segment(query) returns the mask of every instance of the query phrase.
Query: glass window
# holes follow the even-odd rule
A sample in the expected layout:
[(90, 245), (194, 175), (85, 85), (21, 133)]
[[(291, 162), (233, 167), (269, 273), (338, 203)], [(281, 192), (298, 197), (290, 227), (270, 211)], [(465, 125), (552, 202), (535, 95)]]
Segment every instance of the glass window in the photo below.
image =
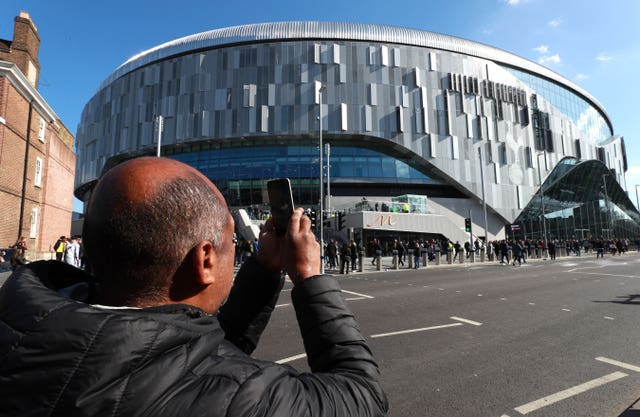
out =
[(43, 162), (42, 158), (38, 157), (36, 157), (35, 171), (34, 186), (39, 187), (43, 186), (42, 185), (42, 180)]

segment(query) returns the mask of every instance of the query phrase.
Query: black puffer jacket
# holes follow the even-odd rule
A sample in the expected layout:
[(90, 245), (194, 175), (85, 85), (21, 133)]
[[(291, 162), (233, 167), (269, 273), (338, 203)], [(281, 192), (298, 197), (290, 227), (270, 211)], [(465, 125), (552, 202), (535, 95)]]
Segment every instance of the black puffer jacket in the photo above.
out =
[(246, 354), (254, 348), (275, 304), (282, 283), (277, 276), (268, 276), (250, 261), (238, 274), (231, 296), (217, 317), (190, 306), (176, 305), (142, 309), (123, 309), (105, 308), (85, 303), (96, 300), (90, 275), (62, 263), (49, 261), (29, 264), (12, 275), (0, 290), (0, 416), (234, 416), (384, 416), (388, 404), (379, 384), (378, 368), (339, 292), (337, 282), (326, 275), (312, 278), (296, 286), (292, 294), (312, 373), (299, 373), (290, 367), (253, 359)]

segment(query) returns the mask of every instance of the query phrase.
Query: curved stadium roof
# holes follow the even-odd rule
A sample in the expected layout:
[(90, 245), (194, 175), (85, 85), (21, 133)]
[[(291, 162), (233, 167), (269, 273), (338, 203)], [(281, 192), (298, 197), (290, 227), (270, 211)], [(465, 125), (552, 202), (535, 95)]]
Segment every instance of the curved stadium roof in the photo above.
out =
[(609, 123), (609, 118), (604, 108), (594, 97), (571, 81), (551, 70), (534, 62), (497, 48), (487, 45), (452, 36), (420, 30), (386, 25), (336, 22), (276, 22), (244, 25), (212, 30), (188, 36), (164, 43), (135, 55), (121, 65), (101, 84), (100, 89), (105, 87), (121, 76), (151, 63), (174, 56), (197, 50), (208, 49), (232, 44), (300, 39), (322, 39), (367, 41), (400, 44), (431, 48), (460, 53), (489, 60), (526, 71), (547, 78), (572, 90), (598, 108)]

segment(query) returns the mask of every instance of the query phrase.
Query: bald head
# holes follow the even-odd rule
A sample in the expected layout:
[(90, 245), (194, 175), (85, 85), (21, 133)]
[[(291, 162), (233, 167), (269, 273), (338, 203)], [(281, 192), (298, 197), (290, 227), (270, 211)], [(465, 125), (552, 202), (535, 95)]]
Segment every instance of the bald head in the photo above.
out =
[(222, 243), (224, 227), (230, 216), (224, 199), (219, 191), (207, 178), (194, 168), (174, 160), (162, 158), (142, 157), (125, 162), (109, 170), (99, 181), (94, 190), (87, 208), (83, 233), (85, 250), (94, 274), (107, 286), (131, 298), (121, 302), (130, 304), (141, 299), (161, 299), (167, 297), (171, 278), (179, 268), (188, 252), (200, 241), (210, 241), (215, 249)]

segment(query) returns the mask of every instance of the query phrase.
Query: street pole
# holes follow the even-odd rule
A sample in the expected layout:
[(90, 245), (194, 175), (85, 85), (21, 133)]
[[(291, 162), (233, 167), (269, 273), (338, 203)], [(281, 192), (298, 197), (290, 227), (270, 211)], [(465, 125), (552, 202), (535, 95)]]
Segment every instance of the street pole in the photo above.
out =
[(321, 85), (318, 90), (319, 98), (319, 175), (320, 179), (319, 210), (320, 224), (319, 229), (321, 256), (321, 274), (324, 274), (324, 253), (323, 218), (323, 194), (324, 190), (323, 183), (323, 137), (322, 139), (323, 131), (323, 114), (322, 110), (323, 100), (323, 93), (327, 90), (325, 86)]
[(640, 211), (640, 199), (638, 197), (638, 188), (640, 185), (635, 185), (636, 194), (637, 204), (637, 210)]
[(607, 212), (607, 220), (608, 234), (608, 238), (611, 239), (612, 237), (611, 233), (612, 233), (611, 217), (609, 201), (606, 183), (606, 177), (608, 174), (604, 173), (606, 174), (602, 174), (605, 196), (605, 204)]
[(161, 140), (163, 129), (163, 116), (159, 115), (157, 118), (158, 135), (157, 138), (157, 157), (161, 157)]
[(545, 207), (544, 202), (543, 185), (541, 177), (540, 166), (540, 161), (539, 156), (543, 155), (546, 163), (546, 150), (542, 153), (537, 153), (538, 170), (538, 174), (540, 186), (540, 194), (542, 214), (543, 232), (543, 241), (545, 249), (546, 251), (547, 247), (547, 233), (546, 228)]
[(485, 195), (485, 186), (483, 170), (483, 161), (481, 148), (479, 147), (478, 149), (480, 165), (480, 175), (481, 179), (482, 199), (483, 204), (484, 224), (484, 237), (485, 237), (484, 241), (485, 247), (488, 243), (488, 238), (487, 229), (488, 225), (487, 218), (486, 202)]
[(330, 145), (328, 142), (325, 146), (326, 156), (327, 179), (327, 205), (326, 203), (327, 211), (327, 215), (330, 216), (332, 212), (331, 200), (330, 181)]

